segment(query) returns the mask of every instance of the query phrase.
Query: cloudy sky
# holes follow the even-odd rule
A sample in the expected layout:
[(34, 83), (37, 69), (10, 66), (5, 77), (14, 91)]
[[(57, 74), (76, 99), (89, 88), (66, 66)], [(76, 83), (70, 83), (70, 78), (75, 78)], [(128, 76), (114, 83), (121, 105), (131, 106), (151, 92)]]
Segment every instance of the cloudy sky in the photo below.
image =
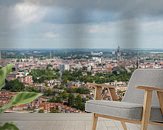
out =
[(163, 48), (163, 0), (0, 0), (0, 48), (114, 48), (119, 45), (125, 48)]

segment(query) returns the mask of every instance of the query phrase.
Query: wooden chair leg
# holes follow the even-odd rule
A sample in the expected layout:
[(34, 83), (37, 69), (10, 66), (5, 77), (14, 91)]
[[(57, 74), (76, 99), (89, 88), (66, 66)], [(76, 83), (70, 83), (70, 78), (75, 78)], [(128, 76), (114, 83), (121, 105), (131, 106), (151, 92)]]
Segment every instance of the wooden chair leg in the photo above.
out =
[(163, 92), (157, 92), (158, 97), (159, 101), (162, 114), (163, 114)]
[(127, 126), (126, 126), (125, 122), (121, 121), (122, 126), (124, 130), (127, 130)]
[(141, 130), (147, 130), (150, 118), (151, 107), (152, 99), (152, 91), (145, 91), (144, 102), (143, 111), (143, 115), (141, 124), (142, 126), (141, 125)]
[(92, 126), (92, 130), (96, 130), (98, 118), (94, 112), (93, 115), (93, 119)]

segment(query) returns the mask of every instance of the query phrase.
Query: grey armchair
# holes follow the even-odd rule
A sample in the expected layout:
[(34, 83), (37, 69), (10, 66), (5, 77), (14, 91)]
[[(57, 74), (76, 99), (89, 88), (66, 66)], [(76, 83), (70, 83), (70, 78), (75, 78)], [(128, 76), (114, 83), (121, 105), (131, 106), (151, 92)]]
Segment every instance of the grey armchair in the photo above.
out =
[[(113, 101), (108, 101), (100, 100), (99, 96), (101, 91), (101, 89), (96, 89), (99, 93), (95, 95), (95, 100), (93, 100), (86, 102), (86, 108), (85, 108), (87, 112), (92, 112), (93, 114), (93, 119), (92, 130), (96, 130), (97, 122), (99, 117), (107, 118), (120, 121), (124, 129), (125, 130), (127, 130), (127, 127), (125, 123), (128, 123), (141, 124), (141, 130), (147, 130), (148, 126), (148, 124), (157, 125), (163, 126), (163, 69), (137, 69), (132, 75), (128, 85), (128, 89), (122, 101), (123, 102)], [(97, 86), (97, 88), (100, 88), (100, 86)], [(98, 94), (98, 98), (96, 97)]]

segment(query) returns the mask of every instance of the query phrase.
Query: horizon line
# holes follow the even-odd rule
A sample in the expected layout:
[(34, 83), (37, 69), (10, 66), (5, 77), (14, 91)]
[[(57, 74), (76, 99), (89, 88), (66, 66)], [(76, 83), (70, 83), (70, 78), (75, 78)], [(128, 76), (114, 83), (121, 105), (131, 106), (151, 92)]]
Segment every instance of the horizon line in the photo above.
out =
[[(95, 49), (104, 50), (109, 49), (113, 50), (118, 48), (118, 46), (114, 48), (95, 48), (97, 47), (91, 48), (67, 48), (69, 47), (65, 48), (35, 48), (37, 47), (31, 48), (0, 48), (1, 51), (6, 50), (54, 50), (52, 49), (58, 50), (67, 49), (72, 50), (70, 49), (75, 49), (79, 50), (80, 49), (82, 50), (87, 49), (91, 49), (89, 50), (93, 49), (91, 50)], [(163, 50), (163, 48), (128, 48), (120, 47), (121, 49), (128, 50)]]

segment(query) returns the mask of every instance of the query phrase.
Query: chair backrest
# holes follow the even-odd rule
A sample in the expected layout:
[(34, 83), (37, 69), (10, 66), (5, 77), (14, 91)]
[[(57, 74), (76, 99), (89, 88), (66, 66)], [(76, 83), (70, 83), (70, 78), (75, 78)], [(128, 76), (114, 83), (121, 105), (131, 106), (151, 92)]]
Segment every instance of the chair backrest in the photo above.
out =
[[(163, 88), (163, 69), (138, 69), (134, 71), (128, 84), (128, 89), (122, 101), (133, 103), (136, 103), (143, 104), (144, 98), (144, 92), (143, 90), (139, 90), (135, 88), (138, 86), (144, 86), (142, 85), (146, 86), (157, 87)], [(156, 92), (154, 92), (152, 102), (152, 106), (159, 106), (158, 98)]]

